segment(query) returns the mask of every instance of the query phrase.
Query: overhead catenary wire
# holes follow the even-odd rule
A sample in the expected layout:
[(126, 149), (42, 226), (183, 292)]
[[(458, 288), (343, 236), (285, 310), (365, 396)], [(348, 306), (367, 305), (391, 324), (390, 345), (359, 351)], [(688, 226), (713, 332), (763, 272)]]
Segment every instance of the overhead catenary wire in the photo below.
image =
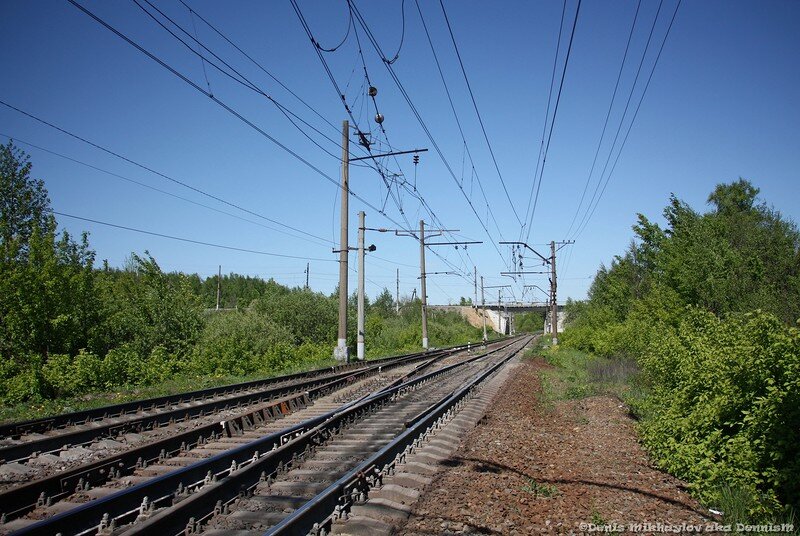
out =
[(647, 91), (649, 87), (673, 25), (677, 14), (683, 0), (678, 0), (670, 22), (663, 39), (647, 80), (632, 118), (629, 124), (621, 145), (611, 169), (607, 176), (599, 195), (592, 209), (577, 232), (575, 233), (575, 237), (579, 236), (585, 229), (594, 213), (609, 183), (629, 136)]
[(453, 46), (455, 50), (459, 65), (462, 73), (475, 111), (485, 140), (500, 181), (512, 211), (520, 226), (524, 224), (518, 214), (515, 206), (512, 200), (500, 169), (481, 114), (459, 50), (449, 18), (445, 9), (443, 1), (439, 1)]
[[(408, 228), (412, 227), (402, 207), (402, 198), (400, 194), (400, 187), (413, 197), (417, 199), (428, 214), (434, 224), (439, 225), (443, 228), (447, 228), (436, 215), (419, 190), (415, 187), (411, 190), (405, 181), (392, 180), (391, 182), (387, 181), (386, 175), (380, 168), (379, 164), (377, 170), (383, 179), (387, 189), (387, 201), (390, 194)], [(353, 28), (358, 48), (358, 54), (361, 60), (367, 85), (372, 86), (365, 58), (363, 52), (357, 28)], [(430, 251), (463, 277), (461, 271), (437, 251), (429, 248)], [(386, 143), (390, 150), (394, 150), (389, 140), (388, 134), (383, 124), (379, 123), (380, 131)], [(405, 175), (396, 154), (393, 159), (399, 171), (400, 177)], [(374, 105), (376, 116), (380, 114), (375, 96), (371, 96)], [(399, 195), (396, 196), (391, 193), (391, 186), (393, 183), (396, 188)], [(468, 271), (467, 263), (459, 251), (459, 256), (466, 270)], [(395, 62), (389, 61), (388, 65)]]
[[(488, 207), (489, 203), (481, 180), (475, 169), (475, 164), (471, 152), (467, 143), (461, 122), (456, 110), (449, 87), (444, 76), (444, 74), (424, 17), (417, 0), (415, 2), (426, 37), (428, 42), (444, 88), (460, 134), (465, 148), (465, 154), (469, 158), (473, 175), (477, 182), (484, 201)], [(489, 212), (502, 241), (502, 231), (490, 207)]]
[(178, 0), (181, 4), (192, 12), (205, 24), (258, 68), (306, 107), (331, 127), (334, 131), (338, 132), (338, 128), (328, 119), (295, 92), (288, 87), (260, 63), (234, 42), (223, 32), (191, 7), (183, 0)]
[(12, 105), (0, 99), (1, 104), (49, 127), (135, 166), (145, 170), (168, 181), (172, 182), (206, 197), (251, 215), (312, 238), (326, 242), (326, 239), (245, 208), (235, 203), (229, 201), (165, 174), (134, 160), (106, 147), (100, 145), (86, 138), (69, 131), (61, 127)]
[[(312, 31), (299, 6), (295, 0), (291, 0), (292, 6), (307, 36), (311, 42), (315, 52), (344, 107), (347, 114), (359, 133), (363, 132), (353, 114), (352, 110), (348, 104), (344, 93), (341, 89), (326, 59), (322, 54)], [(392, 190), (385, 175), (377, 164), (374, 168), (380, 175), (388, 190)], [(398, 200), (394, 200), (402, 215), (403, 212)], [(354, 33), (358, 40), (357, 30), (354, 26)], [(377, 209), (378, 212), (385, 215), (385, 212), (381, 209)], [(367, 152), (371, 154), (369, 147), (366, 147)], [(352, 17), (352, 10), (350, 12)]]
[[(199, 42), (197, 43), (210, 53), (216, 58), (220, 60), (225, 66), (231, 69), (235, 73), (242, 78), (243, 82), (239, 82), (254, 90), (263, 95), (272, 101), (277, 106), (282, 109), (282, 106), (269, 96), (258, 88), (243, 75), (233, 68), (226, 62), (217, 56), (214, 52), (209, 49), (204, 45)], [(152, 18), (157, 22), (174, 37), (183, 43), (187, 48), (193, 52), (197, 53), (196, 51), (181, 39), (168, 29), (150, 13), (145, 9), (135, 0), (133, 1)], [(160, 10), (155, 6), (148, 0), (143, 0), (150, 6), (163, 16), (175, 26), (181, 30), (184, 34), (196, 41), (198, 41), (194, 37), (189, 34), (169, 17), (167, 16)], [(220, 67), (216, 65), (212, 62), (208, 62), (216, 68), (222, 72), (225, 72)], [(397, 204), (400, 209), (401, 214), (402, 213), (402, 209), (399, 204), (399, 201), (395, 199), (395, 203)], [(333, 142), (335, 140), (330, 140), (330, 138), (326, 136), (317, 130), (315, 129), (318, 133), (324, 136), (328, 139)], [(312, 35), (312, 40), (319, 48), (319, 44), (316, 41)], [(230, 73), (224, 73), (235, 80), (239, 81), (235, 77), (231, 77)], [(381, 209), (377, 211), (385, 215), (386, 215)], [(373, 168), (378, 170), (383, 177), (383, 173), (379, 170), (381, 169)], [(239, 49), (243, 54), (246, 54), (237, 47), (235, 48)], [(387, 183), (387, 186), (390, 191), (390, 187)], [(404, 220), (408, 223), (407, 218), (406, 220), (404, 216)], [(320, 58), (324, 62), (324, 58)], [(372, 206), (369, 203), (368, 206)], [(376, 207), (370, 207), (374, 209)], [(395, 222), (390, 218), (391, 221)], [(371, 165), (367, 167), (372, 167)], [(205, 22), (208, 24), (206, 20)], [(310, 31), (310, 27), (308, 30)], [(338, 88), (338, 84), (336, 87)], [(366, 67), (365, 70), (366, 73)], [(385, 175), (384, 178), (385, 180)], [(354, 196), (357, 197), (359, 196)]]
[[(444, 155), (438, 143), (433, 136), (428, 127), (399, 78), (394, 71), (391, 64), (383, 62), (388, 71), (390, 76), (397, 86), (432, 145), (447, 169), (451, 177), (461, 192), (464, 196), (482, 228), (489, 238), (492, 245), (502, 260), (505, 260), (497, 245), (495, 240), (479, 215), (472, 202), (463, 190), (463, 186), (459, 184), (458, 180), (449, 162)], [(348, 4), (352, 7), (357, 21), (365, 31), (373, 47), (381, 58), (385, 58), (380, 46), (372, 34), (363, 17), (351, 0), (348, 0)]]
[(576, 236), (586, 221), (596, 199), (610, 162), (625, 121), (645, 61), (663, 5), (664, 0), (660, 0), (656, 13), (649, 31), (647, 40), (640, 59), (634, 79), (631, 85), (624, 109), (618, 124), (613, 141), (607, 155), (603, 169), (600, 174), (600, 178), (595, 186), (592, 196), (583, 215), (582, 215), (575, 233)]
[[(207, 63), (225, 76), (270, 101), (299, 132), (320, 149), (331, 157), (338, 160), (339, 157), (325, 148), (298, 125), (297, 120), (333, 144), (339, 146), (336, 141), (287, 108), (263, 90), (238, 70), (223, 59), (156, 6), (149, 0), (144, 0), (145, 3), (158, 13), (186, 36), (213, 56), (228, 70), (224, 69), (193, 47), (168, 27), (137, 0), (131, 0), (134, 4), (188, 50), (199, 57), (203, 63), (205, 75), (205, 64)], [(208, 84), (208, 95), (213, 98), (213, 92)]]
[[(323, 147), (306, 132), (294, 122), (298, 120), (338, 148), (339, 143), (303, 119), (255, 85), (255, 83), (245, 77), (242, 73), (231, 66), (216, 54), (190, 34), (153, 4), (145, 0), (152, 7), (190, 38), (203, 48), (220, 60), (223, 64), (234, 72), (239, 78), (220, 70), (227, 76), (236, 82), (269, 99), (295, 128), (321, 150), (336, 160), (340, 158)], [(294, 97), (338, 133), (339, 129), (334, 124), (277, 78), (261, 64), (224, 34), (221, 30), (212, 24), (195, 11), (182, 0), (178, 1), (193, 13), (224, 40)], [(375, 169), (371, 164), (357, 164), (352, 166), (365, 167)], [(143, 9), (146, 13), (163, 27), (162, 23), (153, 17), (151, 13)], [(164, 28), (181, 42), (184, 42), (172, 32)], [(193, 53), (203, 56), (184, 43)], [(218, 65), (213, 66), (219, 70)]]
[(334, 52), (340, 48), (347, 40), (353, 27), (353, 20), (352, 13), (349, 13), (348, 19), (348, 23), (345, 35), (336, 46), (329, 48), (324, 47), (317, 41), (315, 41), (315, 45), (322, 51), (328, 53)]
[(533, 221), (538, 203), (540, 190), (543, 179), (548, 154), (556, 119), (564, 84), (577, 26), (582, 0), (578, 0), (566, 55), (554, 109), (553, 116), (544, 150), (537, 188), (526, 233), (526, 243), (530, 236)]
[(542, 157), (549, 118), (555, 78), (562, 38), (563, 29), (566, 11), (567, 0), (563, 0), (556, 49), (554, 57), (548, 96), (539, 148), (536, 164), (525, 214), (525, 225), (520, 229), (519, 240), (522, 241), (525, 232), (536, 187)]
[[(254, 130), (323, 178), (337, 187), (341, 188), (339, 182), (321, 170), (298, 153), (279, 141), (240, 113), (215, 96), (211, 95), (204, 89), (187, 77), (121, 32), (92, 12), (74, 0), (66, 0), (91, 18), (166, 69), (180, 79), (199, 92), (208, 97), (219, 106)], [(380, 210), (348, 187), (348, 193), (376, 212), (380, 212)], [(396, 225), (401, 225), (387, 214), (383, 215)]]
[(572, 230), (584, 201), (587, 190), (592, 178), (597, 160), (605, 135), (617, 93), (624, 68), (627, 59), (630, 46), (638, 18), (642, 0), (638, 0), (633, 20), (620, 66), (612, 95), (598, 144), (589, 173), (580, 198), (579, 203), (566, 234), (568, 236)]
[(401, 37), (397, 52), (396, 53), (391, 60), (384, 60), (391, 64), (395, 63), (399, 58), (404, 42), (406, 25), (405, 12), (405, 0), (402, 0), (401, 5)]
[[(362, 131), (335, 77), (325, 58), (314, 45), (315, 51), (332, 85), (343, 105), (356, 130), (361, 134)], [(391, 184), (379, 163), (376, 163), (375, 169), (381, 177), (387, 189), (387, 200), (390, 195), (408, 228), (412, 227), (406, 216), (399, 199), (391, 191)], [(295, 0), (291, 0), (293, 8), (307, 36), (313, 45), (317, 42), (310, 26), (298, 4)], [(357, 27), (354, 26), (354, 34), (364, 69), (365, 78), (369, 83), (369, 76), (360, 43)], [(418, 191), (416, 189), (412, 194), (420, 201), (433, 217), (433, 213)], [(434, 254), (464, 277), (459, 270), (437, 252), (431, 249)], [(381, 128), (388, 146), (389, 144), (385, 129)], [(391, 63), (381, 54), (385, 64), (390, 67)], [(373, 102), (377, 115), (379, 112), (374, 97)], [(348, 2), (348, 6), (352, 14), (354, 6)], [(367, 146), (366, 151), (372, 155), (371, 149)], [(377, 211), (382, 214), (386, 215), (382, 209)], [(415, 231), (411, 234), (416, 237)], [(364, 30), (369, 34), (368, 28)]]
[(74, 215), (53, 210), (53, 214), (69, 218), (96, 224), (143, 234), (199, 245), (254, 254), (276, 257), (324, 262), (339, 262), (335, 259), (298, 256), (243, 248), (218, 244), (165, 234), (111, 223), (89, 218)]

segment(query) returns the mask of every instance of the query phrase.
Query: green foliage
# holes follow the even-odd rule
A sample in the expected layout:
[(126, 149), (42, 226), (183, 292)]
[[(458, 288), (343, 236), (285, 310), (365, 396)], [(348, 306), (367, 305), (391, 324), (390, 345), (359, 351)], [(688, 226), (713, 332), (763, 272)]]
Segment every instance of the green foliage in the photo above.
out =
[(553, 368), (543, 373), (543, 387), (545, 396), (548, 401), (578, 399), (593, 395), (608, 394), (621, 397), (631, 394), (638, 384), (639, 371), (634, 361), (605, 358), (561, 345), (537, 350)]
[(52, 222), (50, 216), (49, 199), (43, 181), (30, 176), (32, 165), (25, 153), (17, 148), (9, 141), (8, 145), (0, 146), (0, 252), (3, 262), (24, 261), (27, 257), (32, 236), (36, 232), (42, 235), (51, 230)]
[(542, 331), (544, 322), (544, 313), (530, 312), (524, 313), (516, 314), (514, 318), (514, 326), (517, 332), (521, 332), (532, 333)]
[(648, 416), (641, 424), (643, 441), (661, 466), (693, 484), (700, 498), (710, 504), (720, 500), (719, 491), (726, 486), (736, 488), (747, 500), (751, 515), (761, 516), (775, 512), (781, 504), (800, 505), (800, 332), (795, 328), (785, 326), (773, 315), (759, 312), (737, 315), (721, 320), (709, 313), (691, 307), (685, 314), (677, 329), (665, 329), (662, 336), (642, 357), (640, 362), (653, 387)]
[[(78, 242), (65, 232), (58, 236), (43, 181), (30, 178), (31, 162), (10, 143), (0, 149), (0, 403), (8, 405), (35, 401), (38, 407), (57, 407), (46, 402), (54, 398), (74, 399), (124, 387), (156, 385), (182, 378), (215, 378), (266, 375), (330, 364), (338, 326), (338, 292), (328, 296), (300, 288), (290, 289), (270, 280), (232, 274), (202, 280), (197, 274), (164, 273), (152, 256), (131, 254), (123, 269), (111, 269), (105, 261), (99, 270), (94, 267), (95, 256), (84, 233)], [(385, 288), (372, 304), (366, 299), (367, 329), (370, 334), (369, 356), (384, 355), (420, 348), (420, 301), (404, 305), (398, 316), (391, 293)], [(457, 315), (433, 312), (428, 319), (431, 343), (443, 346), (480, 338), (478, 332)], [(348, 302), (348, 341), (355, 346), (356, 294)], [(221, 290), (221, 306), (227, 310), (215, 312), (218, 282)]]
[(609, 268), (601, 267), (591, 287), (588, 301), (568, 303), (569, 326), (561, 339), (564, 345), (614, 359), (635, 358), (641, 369), (648, 393), (631, 404), (641, 417), (640, 428), (643, 442), (659, 466), (690, 482), (697, 496), (711, 507), (733, 502), (753, 520), (766, 520), (782, 514), (784, 507), (800, 507), (800, 338), (795, 324), (800, 313), (800, 234), (794, 225), (757, 200), (758, 189), (742, 179), (731, 184), (719, 185), (708, 198), (713, 210), (701, 215), (673, 196), (663, 213), (668, 225), (664, 230), (640, 214), (634, 229), (638, 239), (623, 256), (615, 257)]
[(295, 289), (288, 292), (275, 292), (254, 302), (255, 311), (264, 315), (270, 320), (276, 324), (289, 328), (293, 340), (295, 344), (312, 343), (321, 343), (335, 341), (337, 337), (338, 317), (338, 301), (319, 293), (314, 293), (307, 290)]
[(189, 279), (181, 274), (165, 274), (151, 256), (146, 253), (146, 259), (133, 253), (126, 271), (104, 270), (96, 275), (101, 312), (102, 324), (90, 342), (92, 348), (102, 354), (122, 344), (129, 344), (141, 355), (149, 355), (158, 346), (170, 353), (183, 353), (193, 345), (202, 330), (203, 324), (199, 300), (191, 291)]
[(529, 479), (528, 484), (522, 486), (521, 490), (534, 494), (534, 498), (544, 497), (545, 498), (550, 498), (559, 494), (559, 490), (556, 486), (537, 482), (533, 479)]

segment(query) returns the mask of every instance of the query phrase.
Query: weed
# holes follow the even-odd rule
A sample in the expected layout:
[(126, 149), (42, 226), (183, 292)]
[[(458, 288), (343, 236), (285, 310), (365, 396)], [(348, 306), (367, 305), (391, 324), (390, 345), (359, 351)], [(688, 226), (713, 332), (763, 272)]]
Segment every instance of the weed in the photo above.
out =
[(521, 489), (527, 492), (533, 493), (535, 498), (543, 497), (548, 498), (553, 497), (559, 493), (556, 486), (536, 482), (534, 479), (530, 479), (528, 484), (524, 485)]
[(599, 512), (593, 507), (591, 513), (591, 523), (597, 526), (607, 525), (605, 520)]

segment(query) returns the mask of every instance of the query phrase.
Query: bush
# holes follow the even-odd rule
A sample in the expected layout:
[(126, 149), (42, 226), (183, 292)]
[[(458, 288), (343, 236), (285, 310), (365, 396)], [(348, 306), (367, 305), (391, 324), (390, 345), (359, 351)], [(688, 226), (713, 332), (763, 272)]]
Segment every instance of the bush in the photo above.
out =
[(293, 336), (288, 330), (270, 320), (265, 316), (254, 312), (234, 311), (235, 312), (217, 313), (210, 317), (198, 343), (190, 357), (188, 366), (192, 372), (202, 374), (227, 374), (240, 375), (249, 374), (257, 371), (266, 372), (290, 360), (287, 356), (293, 342)]
[(661, 467), (690, 482), (701, 500), (712, 506), (723, 500), (719, 491), (731, 486), (747, 499), (750, 513), (754, 518), (764, 518), (777, 512), (781, 504), (800, 507), (800, 335), (796, 328), (785, 327), (774, 315), (758, 312), (719, 319), (710, 313), (691, 308), (677, 329), (664, 329), (660, 340), (641, 356), (640, 363), (654, 390), (646, 403), (650, 415), (640, 425), (644, 443)]

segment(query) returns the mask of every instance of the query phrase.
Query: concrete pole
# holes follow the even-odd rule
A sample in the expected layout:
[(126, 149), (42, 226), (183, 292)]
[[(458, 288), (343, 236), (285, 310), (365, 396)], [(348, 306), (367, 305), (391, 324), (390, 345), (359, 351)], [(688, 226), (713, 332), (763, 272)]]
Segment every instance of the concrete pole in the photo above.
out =
[(309, 289), (309, 283), (310, 267), (310, 263), (307, 263), (306, 274), (306, 284), (305, 286), (306, 290)]
[(498, 295), (497, 310), (499, 321), (499, 326), (503, 335), (505, 335), (506, 328), (503, 324), (503, 316), (501, 312), (502, 294), (502, 289), (498, 289)]
[(551, 322), (552, 344), (554, 345), (558, 344), (558, 327), (557, 304), (557, 291), (556, 268), (556, 259), (555, 242), (551, 241), (550, 248), (551, 246), (551, 306)]
[(365, 228), (365, 213), (361, 210), (358, 215), (359, 217), (358, 240), (358, 277), (357, 328), (357, 356), (358, 360), (365, 360), (365, 321), (364, 317), (365, 313), (364, 284), (365, 274), (364, 270), (365, 252), (364, 240)]
[(427, 350), (429, 346), (428, 342), (427, 315), (426, 277), (425, 258), (425, 249), (424, 220), (420, 220), (420, 259), (421, 281), (421, 301), (422, 305), (421, 309), (422, 315), (422, 343), (423, 349)]
[(347, 347), (347, 310), (348, 288), (348, 256), (349, 250), (348, 235), (349, 169), (349, 122), (344, 119), (342, 133), (342, 183), (341, 206), (341, 222), (339, 272), (339, 317), (337, 347), (334, 351), (334, 356), (337, 360), (350, 362)]
[(399, 314), (400, 307), (399, 298), (399, 268), (397, 268), (396, 271), (396, 313)]
[(474, 266), (474, 300), (473, 304), (476, 309), (478, 304), (477, 295), (477, 268), (478, 267)]
[(486, 312), (486, 308), (484, 289), (484, 279), (481, 275), (481, 298), (483, 313), (483, 344), (485, 345), (487, 341)]
[(219, 265), (218, 276), (217, 292), (216, 297), (216, 310), (218, 311), (220, 308), (221, 286), (221, 265)]

